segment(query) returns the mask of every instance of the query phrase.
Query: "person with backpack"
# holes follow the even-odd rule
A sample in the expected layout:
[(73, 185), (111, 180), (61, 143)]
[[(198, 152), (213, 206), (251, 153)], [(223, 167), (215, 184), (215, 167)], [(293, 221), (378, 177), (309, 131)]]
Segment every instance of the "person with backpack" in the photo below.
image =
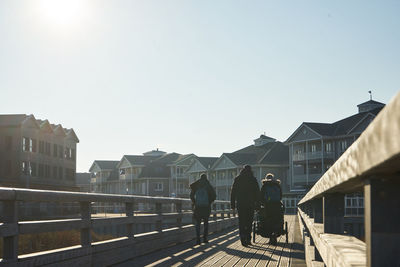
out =
[(281, 201), (282, 197), (282, 190), (280, 184), (281, 184), (280, 180), (276, 179), (273, 173), (268, 173), (262, 183), (260, 194), (260, 198), (263, 208), (261, 209), (264, 227), (267, 236), (269, 236), (269, 243), (273, 245), (277, 245), (277, 236), (282, 232), (283, 222), (283, 205)]
[(242, 245), (246, 247), (251, 244), (251, 238), (252, 224), (255, 210), (258, 206), (259, 186), (258, 182), (254, 176), (250, 165), (245, 165), (238, 176), (234, 180), (231, 191), (231, 208), (233, 209), (237, 208), (238, 212), (239, 220), (239, 233)]
[(194, 213), (193, 214), (194, 218), (196, 222), (196, 243), (198, 246), (201, 242), (200, 237), (200, 228), (201, 222), (203, 219), (204, 225), (203, 243), (208, 243), (208, 221), (211, 211), (211, 204), (216, 198), (216, 193), (214, 189), (211, 185), (207, 178), (207, 174), (202, 174), (199, 180), (196, 181), (190, 185), (191, 190), (190, 197), (192, 204)]

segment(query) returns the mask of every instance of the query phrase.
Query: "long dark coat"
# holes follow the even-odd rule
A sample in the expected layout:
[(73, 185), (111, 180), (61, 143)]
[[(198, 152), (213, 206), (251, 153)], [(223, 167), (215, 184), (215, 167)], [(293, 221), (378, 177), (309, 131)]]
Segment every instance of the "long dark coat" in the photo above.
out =
[(254, 208), (258, 204), (259, 198), (259, 187), (258, 183), (256, 179), (253, 175), (251, 171), (247, 171), (244, 169), (235, 179), (231, 191), (231, 208), (237, 207), (238, 210), (242, 208), (246, 209), (249, 208)]
[[(216, 199), (216, 193), (214, 189), (206, 178), (201, 178), (190, 185), (191, 190), (190, 197), (192, 203), (194, 215), (195, 218), (207, 218), (210, 216), (211, 210), (211, 206), (212, 202)], [(206, 185), (207, 189), (209, 203), (208, 207), (197, 207), (195, 204), (195, 196), (197, 189), (202, 187)]]

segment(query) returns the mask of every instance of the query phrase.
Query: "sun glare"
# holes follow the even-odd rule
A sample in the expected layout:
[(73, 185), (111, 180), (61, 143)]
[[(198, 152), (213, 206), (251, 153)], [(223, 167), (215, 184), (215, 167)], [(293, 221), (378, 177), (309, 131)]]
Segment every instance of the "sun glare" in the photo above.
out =
[(37, 6), (40, 10), (40, 16), (46, 23), (50, 24), (54, 24), (58, 26), (66, 26), (79, 23), (82, 19), (85, 11), (83, 5), (84, 0), (42, 0), (37, 2)]

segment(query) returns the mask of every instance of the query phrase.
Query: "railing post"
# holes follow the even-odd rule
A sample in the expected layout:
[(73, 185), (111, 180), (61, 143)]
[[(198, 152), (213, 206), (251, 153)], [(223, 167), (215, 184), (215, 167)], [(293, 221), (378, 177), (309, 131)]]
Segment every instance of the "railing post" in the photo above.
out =
[[(134, 203), (132, 202), (126, 202), (125, 205), (126, 217), (127, 215), (128, 219), (132, 219), (134, 214), (133, 213), (133, 209)], [(133, 226), (133, 222), (129, 222), (126, 226), (127, 237), (129, 238), (133, 238), (134, 236)]]
[(314, 223), (323, 223), (323, 215), (322, 200), (321, 198), (317, 198), (313, 200), (312, 199), (313, 211), (314, 219)]
[(227, 210), (227, 217), (230, 218), (231, 218), (231, 211), (230, 204), (226, 204)]
[(324, 233), (343, 234), (344, 230), (344, 194), (340, 193), (333, 193), (331, 194), (325, 194), (323, 198), (323, 215)]
[(177, 221), (177, 225), (180, 229), (182, 226), (182, 214), (183, 216), (182, 209), (182, 202), (180, 201), (176, 203), (176, 209), (178, 214)]
[(225, 216), (225, 204), (221, 204), (221, 219), (224, 220)]
[(400, 173), (395, 177), (387, 177), (371, 179), (367, 181), (364, 187), (364, 209), (365, 213), (364, 217), (365, 223), (365, 237), (367, 249), (367, 266), (399, 266), (400, 262), (399, 258), (400, 252), (400, 215), (399, 211), (400, 203), (400, 196), (399, 192), (400, 184)]
[(82, 247), (86, 247), (91, 245), (91, 235), (90, 231), (91, 227), (91, 221), (90, 202), (80, 202), (80, 206), (81, 218), (84, 223), (85, 224), (89, 226), (87, 227), (81, 228), (81, 245)]
[(155, 204), (156, 210), (156, 212), (158, 216), (158, 219), (156, 221), (156, 226), (155, 224), (156, 230), (156, 231), (161, 232), (162, 232), (162, 203), (157, 203)]
[[(9, 262), (14, 262), (18, 260), (18, 233), (17, 235), (5, 237), (3, 239), (3, 257), (4, 261)], [(7, 224), (18, 224), (18, 202), (13, 200), (14, 201), (3, 201), (4, 205), (4, 223)]]

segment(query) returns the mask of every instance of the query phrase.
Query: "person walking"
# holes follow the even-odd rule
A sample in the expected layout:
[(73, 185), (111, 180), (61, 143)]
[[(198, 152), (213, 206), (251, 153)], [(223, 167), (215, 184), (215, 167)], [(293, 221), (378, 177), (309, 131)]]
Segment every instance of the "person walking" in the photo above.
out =
[(216, 193), (214, 189), (211, 185), (207, 178), (207, 174), (202, 174), (199, 180), (196, 181), (190, 185), (191, 191), (190, 196), (194, 213), (193, 213), (196, 223), (196, 243), (198, 246), (201, 242), (200, 237), (200, 230), (201, 220), (204, 224), (203, 243), (208, 243), (208, 221), (211, 211), (211, 206), (212, 202), (216, 199)]
[(254, 176), (250, 165), (245, 165), (238, 176), (234, 180), (231, 191), (231, 208), (233, 209), (237, 208), (239, 217), (239, 232), (242, 245), (246, 247), (251, 244), (251, 234), (253, 218), (255, 209), (258, 205), (259, 188), (259, 184)]

